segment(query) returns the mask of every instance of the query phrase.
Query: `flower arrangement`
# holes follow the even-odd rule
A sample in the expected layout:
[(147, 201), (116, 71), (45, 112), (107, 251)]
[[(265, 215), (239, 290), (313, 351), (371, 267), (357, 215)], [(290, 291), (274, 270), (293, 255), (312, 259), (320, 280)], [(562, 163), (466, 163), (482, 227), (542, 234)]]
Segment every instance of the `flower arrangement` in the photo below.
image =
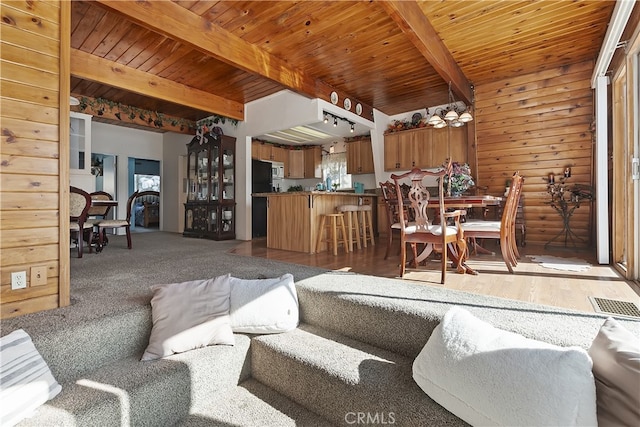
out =
[(470, 188), (471, 186), (475, 185), (471, 172), (470, 166), (466, 163), (462, 164), (458, 162), (452, 162), (452, 166), (451, 173), (443, 177), (443, 185), (448, 194), (454, 196), (460, 195)]

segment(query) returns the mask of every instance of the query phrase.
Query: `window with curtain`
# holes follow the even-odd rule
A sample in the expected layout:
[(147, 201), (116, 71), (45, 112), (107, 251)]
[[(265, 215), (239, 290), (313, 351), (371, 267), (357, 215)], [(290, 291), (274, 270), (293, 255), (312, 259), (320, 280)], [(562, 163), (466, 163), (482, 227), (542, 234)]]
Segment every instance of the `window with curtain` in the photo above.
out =
[(347, 163), (346, 152), (328, 154), (322, 157), (322, 166), (323, 176), (326, 182), (326, 177), (331, 177), (332, 184), (338, 183), (338, 189), (351, 188), (352, 184), (351, 175), (347, 173)]

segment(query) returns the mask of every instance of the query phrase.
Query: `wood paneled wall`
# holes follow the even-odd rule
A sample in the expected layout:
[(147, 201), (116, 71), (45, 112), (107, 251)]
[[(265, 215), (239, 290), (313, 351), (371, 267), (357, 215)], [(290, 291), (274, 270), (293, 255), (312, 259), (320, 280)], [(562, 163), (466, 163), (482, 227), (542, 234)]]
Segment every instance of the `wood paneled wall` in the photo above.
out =
[[(561, 218), (547, 203), (550, 199), (547, 189), (547, 178), (550, 172), (559, 177), (567, 166), (571, 168), (572, 177), (566, 182), (592, 185), (592, 136), (590, 125), (593, 119), (593, 98), (590, 82), (594, 62), (590, 61), (482, 85), (476, 86), (476, 126), (478, 185), (487, 186), (489, 194), (500, 194), (504, 192), (506, 180), (518, 169), (525, 178), (523, 194), (528, 243), (545, 243), (562, 230), (563, 223)], [(572, 230), (587, 242), (578, 244), (585, 247), (589, 244), (591, 211), (592, 207), (589, 202), (576, 209), (570, 222)], [(564, 244), (564, 239), (557, 239), (554, 244)]]
[[(61, 165), (68, 165), (67, 159), (60, 157), (69, 150), (61, 150), (61, 142), (68, 130), (68, 72), (64, 65), (64, 50), (68, 50), (68, 39), (61, 35), (69, 32), (69, 2), (39, 1), (1, 1), (0, 5), (2, 38), (0, 42), (0, 64), (2, 68), (0, 94), (2, 127), (0, 161), (0, 317), (6, 318), (57, 307), (68, 302), (68, 236), (65, 250), (61, 249), (61, 235), (68, 235), (68, 225), (62, 227), (60, 218), (64, 218), (69, 210), (60, 204), (69, 188), (61, 189), (60, 182), (68, 181), (68, 166), (62, 171)], [(26, 271), (27, 289), (11, 290), (11, 272)], [(36, 284), (31, 279), (32, 267), (46, 267), (45, 284)], [(61, 103), (61, 93), (65, 99)]]

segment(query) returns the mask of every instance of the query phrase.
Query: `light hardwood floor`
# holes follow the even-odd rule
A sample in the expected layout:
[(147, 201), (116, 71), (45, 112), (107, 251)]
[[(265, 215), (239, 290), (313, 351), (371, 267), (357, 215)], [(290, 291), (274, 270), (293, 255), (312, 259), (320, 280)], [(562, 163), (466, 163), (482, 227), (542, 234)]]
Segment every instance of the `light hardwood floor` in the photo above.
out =
[[(640, 293), (636, 285), (624, 280), (612, 267), (597, 265), (593, 252), (559, 248), (546, 249), (541, 246), (528, 245), (520, 250), (522, 258), (515, 270), (515, 275), (509, 273), (498, 251), (496, 255), (475, 255), (466, 263), (479, 272), (477, 276), (457, 274), (453, 269), (448, 269), (445, 286), (440, 284), (440, 264), (436, 261), (430, 261), (418, 271), (408, 269), (404, 279), (417, 283), (518, 300), (591, 312), (595, 311), (589, 297), (596, 297), (633, 302), (640, 308)], [(231, 252), (241, 255), (260, 257), (298, 264), (383, 277), (397, 278), (399, 273), (397, 245), (387, 260), (383, 260), (387, 240), (348, 254), (341, 252), (336, 257), (328, 253), (310, 254), (270, 249), (266, 248), (266, 237), (238, 244)], [(531, 260), (527, 255), (549, 255), (565, 258), (580, 258), (590, 263), (591, 267), (585, 272), (564, 271), (546, 268)], [(489, 242), (487, 248), (497, 250)]]

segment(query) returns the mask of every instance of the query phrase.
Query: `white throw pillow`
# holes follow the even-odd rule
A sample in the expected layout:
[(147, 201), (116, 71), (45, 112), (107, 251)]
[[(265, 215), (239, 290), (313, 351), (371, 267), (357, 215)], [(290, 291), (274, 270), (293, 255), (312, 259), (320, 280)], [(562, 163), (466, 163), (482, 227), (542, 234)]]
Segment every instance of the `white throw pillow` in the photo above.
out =
[(235, 345), (235, 340), (229, 322), (229, 275), (209, 279), (153, 286), (152, 289), (154, 294), (151, 301), (153, 325), (148, 346), (141, 359), (143, 361), (156, 359), (198, 348), (216, 344)]
[(29, 416), (40, 406), (57, 395), (61, 390), (61, 386), (54, 378), (48, 366), (32, 342), (31, 338), (24, 330), (20, 329), (0, 338), (0, 426), (12, 426)]
[(596, 382), (597, 408), (599, 425), (603, 427), (614, 426), (630, 426), (640, 424), (640, 339), (613, 318), (609, 317), (601, 327), (589, 350), (589, 354), (593, 361), (593, 371)]
[(298, 299), (293, 276), (289, 273), (277, 278), (248, 280), (231, 277), (230, 282), (231, 289), (230, 308), (231, 327), (234, 332), (262, 334), (286, 332), (297, 328), (299, 321)]
[(597, 426), (595, 383), (591, 370), (592, 364), (590, 357), (584, 349), (576, 347), (565, 348), (527, 338), (514, 333), (498, 329), (479, 319), (460, 307), (453, 307), (446, 314), (441, 324), (436, 327), (425, 346), (415, 360), (413, 366), (413, 377), (417, 384), (434, 400), (448, 410), (471, 425), (540, 426), (546, 425), (579, 426)]

